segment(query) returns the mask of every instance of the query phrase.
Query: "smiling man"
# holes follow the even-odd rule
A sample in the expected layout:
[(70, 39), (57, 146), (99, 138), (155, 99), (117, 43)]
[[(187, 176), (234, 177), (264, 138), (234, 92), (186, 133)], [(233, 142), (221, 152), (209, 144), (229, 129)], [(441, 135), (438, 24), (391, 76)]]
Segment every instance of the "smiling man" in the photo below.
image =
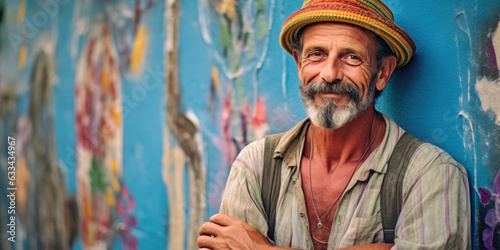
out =
[[(374, 101), (387, 84), (394, 70), (406, 65), (414, 53), (415, 45), (407, 33), (394, 24), (392, 13), (382, 2), (375, 0), (306, 0), (301, 9), (290, 16), (283, 26), (280, 38), (283, 48), (294, 56), (301, 84), (298, 89), (309, 116), (287, 132), (256, 141), (244, 148), (232, 166), (223, 197), (220, 211), (201, 227), (197, 246), (203, 249), (280, 249), (284, 248), (309, 249), (470, 249), (470, 210), (467, 175), (464, 168), (439, 148), (410, 136), (392, 120), (375, 110)], [(389, 214), (384, 204), (393, 204), (398, 198), (402, 202), (396, 214)], [(394, 181), (389, 176), (395, 165), (406, 171)], [(395, 223), (393, 228), (385, 226), (382, 217), (392, 217)], [(268, 210), (267, 192), (276, 193), (276, 198)], [(272, 179), (266, 177), (271, 168), (275, 168), (279, 177)], [(400, 197), (391, 197), (386, 190), (394, 190)], [(393, 158), (405, 159), (398, 164), (393, 164)], [(276, 145), (270, 147), (269, 138), (274, 138)], [(265, 185), (270, 183), (277, 188), (268, 190)], [(413, 150), (406, 150), (405, 145), (415, 145)], [(273, 158), (266, 162), (266, 151)]]

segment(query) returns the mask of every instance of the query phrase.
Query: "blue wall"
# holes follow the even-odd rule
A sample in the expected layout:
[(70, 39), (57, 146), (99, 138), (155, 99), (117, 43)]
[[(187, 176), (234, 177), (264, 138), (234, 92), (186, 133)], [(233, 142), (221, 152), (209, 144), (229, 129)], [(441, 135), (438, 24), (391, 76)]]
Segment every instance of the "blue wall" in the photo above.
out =
[[(1, 202), (7, 204), (8, 136), (16, 138), (16, 242), (1, 240), (1, 249), (30, 249), (36, 247), (71, 246), (76, 249), (99, 245), (117, 249), (194, 249), (198, 226), (217, 211), (231, 162), (244, 145), (267, 134), (284, 131), (306, 116), (297, 89), (299, 83), (294, 60), (280, 48), (278, 38), (281, 26), (288, 16), (301, 6), (301, 1), (269, 0), (235, 1), (176, 0), (45, 1), (25, 0), (2, 0), (0, 82), (0, 170)], [(500, 152), (500, 41), (500, 2), (492, 0), (462, 1), (418, 1), (386, 0), (387, 5), (393, 10), (397, 24), (411, 35), (418, 47), (414, 57), (407, 66), (395, 72), (388, 86), (377, 101), (377, 109), (386, 114), (411, 133), (446, 150), (468, 170), (473, 204), (474, 242), (476, 249), (500, 249), (500, 162), (496, 159)], [(0, 223), (6, 225), (11, 218), (3, 204), (0, 208)], [(53, 213), (43, 212), (45, 207), (53, 209)], [(42, 228), (47, 233), (35, 236)]]

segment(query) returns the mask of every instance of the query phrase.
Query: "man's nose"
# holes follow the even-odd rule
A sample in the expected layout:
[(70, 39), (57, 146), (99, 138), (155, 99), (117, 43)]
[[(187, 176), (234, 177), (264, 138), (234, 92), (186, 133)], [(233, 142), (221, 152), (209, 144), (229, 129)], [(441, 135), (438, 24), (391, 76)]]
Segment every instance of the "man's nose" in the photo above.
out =
[(342, 66), (340, 60), (333, 58), (328, 58), (328, 59), (323, 66), (322, 70), (321, 71), (321, 75), (322, 79), (326, 82), (336, 82), (341, 80), (343, 76), (341, 68)]

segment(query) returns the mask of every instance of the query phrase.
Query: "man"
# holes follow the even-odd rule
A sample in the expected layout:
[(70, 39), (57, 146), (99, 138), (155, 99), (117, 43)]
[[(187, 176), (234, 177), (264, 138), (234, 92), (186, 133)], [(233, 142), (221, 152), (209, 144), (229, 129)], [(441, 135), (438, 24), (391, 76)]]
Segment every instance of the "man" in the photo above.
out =
[(411, 158), (403, 182), (403, 204), (395, 229), (395, 244), (384, 243), (381, 221), (380, 192), (389, 159), (404, 130), (393, 121), (374, 109), (374, 100), (377, 94), (384, 89), (394, 69), (406, 65), (414, 53), (415, 46), (411, 38), (394, 23), (391, 11), (379, 0), (306, 0), (302, 8), (290, 16), (284, 24), (280, 37), (283, 48), (292, 54), (297, 64), (299, 78), (302, 83), (299, 89), (309, 117), (282, 135), (274, 153), (274, 157), (282, 157), (280, 190), (276, 210), (276, 223), (273, 241), (266, 237), (269, 227), (261, 196), (264, 147), (264, 138), (245, 147), (234, 163), (228, 179), (219, 214), (215, 215), (200, 228), (199, 247), (205, 249), (279, 249), (284, 248), (307, 249), (470, 249), (470, 210), (467, 175), (465, 169), (439, 148), (427, 143), (420, 145)]

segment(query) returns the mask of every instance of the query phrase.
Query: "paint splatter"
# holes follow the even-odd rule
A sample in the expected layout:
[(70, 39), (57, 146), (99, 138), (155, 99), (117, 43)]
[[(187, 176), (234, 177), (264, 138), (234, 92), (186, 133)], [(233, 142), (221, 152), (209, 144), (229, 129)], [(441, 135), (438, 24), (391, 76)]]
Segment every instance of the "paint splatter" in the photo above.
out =
[[(227, 164), (231, 164), (235, 159), (237, 155), (237, 146), (233, 140), (232, 136), (231, 125), (231, 119), (233, 107), (232, 106), (232, 89), (230, 85), (229, 86), (227, 92), (224, 98), (223, 104), (223, 108), (221, 114), (221, 130), (222, 138), (218, 138), (214, 139), (214, 143), (219, 150), (223, 154), (224, 160), (225, 158)], [(242, 126), (246, 126), (246, 124), (242, 122)]]
[(131, 232), (133, 228), (137, 227), (137, 220), (133, 214), (135, 210), (135, 199), (128, 191), (127, 186), (123, 185), (121, 192), (121, 197), (118, 203), (118, 214), (120, 215), (121, 223), (118, 227), (119, 233), (121, 237), (122, 244), (125, 250), (133, 250), (138, 249), (138, 245), (136, 239)]
[(28, 193), (29, 187), (28, 185), (30, 181), (31, 177), (31, 173), (26, 163), (26, 161), (25, 157), (19, 157), (19, 159), (17, 163), (16, 174), (17, 178), (16, 183), (18, 188), (17, 197), (16, 197), (19, 203), (19, 209), (22, 214), (26, 211), (26, 206), (28, 199)]
[(236, 1), (234, 0), (221, 0), (219, 4), (216, 7), (217, 12), (222, 15), (226, 15), (231, 20), (236, 18)]
[[(215, 138), (213, 141), (216, 146), (222, 154), (227, 164), (232, 164), (240, 150), (251, 141), (257, 138), (262, 138), (269, 130), (269, 126), (267, 120), (265, 99), (261, 98), (256, 102), (253, 109), (248, 101), (245, 101), (244, 105), (240, 108), (234, 107), (233, 100), (234, 97), (231, 85), (229, 85), (223, 101), (223, 107), (221, 113), (221, 138)], [(234, 126), (234, 124), (238, 124), (239, 126)]]
[(250, 116), (252, 129), (256, 138), (262, 138), (269, 129), (267, 122), (266, 108), (265, 99), (261, 97), (262, 98), (259, 98), (254, 107), (254, 110)]
[(20, 26), (21, 26), (24, 20), (26, 11), (26, 1), (21, 1), (19, 4), (17, 14), (17, 25)]
[(495, 48), (492, 42), (488, 46), (486, 51), (488, 55), (489, 60), (489, 64), (498, 70), (498, 66), (497, 59), (495, 51)]
[(138, 73), (140, 69), (142, 69), (143, 60), (144, 56), (144, 52), (147, 45), (148, 38), (148, 34), (146, 26), (143, 25), (139, 27), (138, 32), (135, 38), (133, 45), (132, 51), (130, 57), (130, 71), (133, 73)]
[(18, 54), (18, 68), (21, 70), (25, 68), (26, 64), (26, 60), (28, 52), (28, 49), (26, 45), (24, 44), (20, 46)]

